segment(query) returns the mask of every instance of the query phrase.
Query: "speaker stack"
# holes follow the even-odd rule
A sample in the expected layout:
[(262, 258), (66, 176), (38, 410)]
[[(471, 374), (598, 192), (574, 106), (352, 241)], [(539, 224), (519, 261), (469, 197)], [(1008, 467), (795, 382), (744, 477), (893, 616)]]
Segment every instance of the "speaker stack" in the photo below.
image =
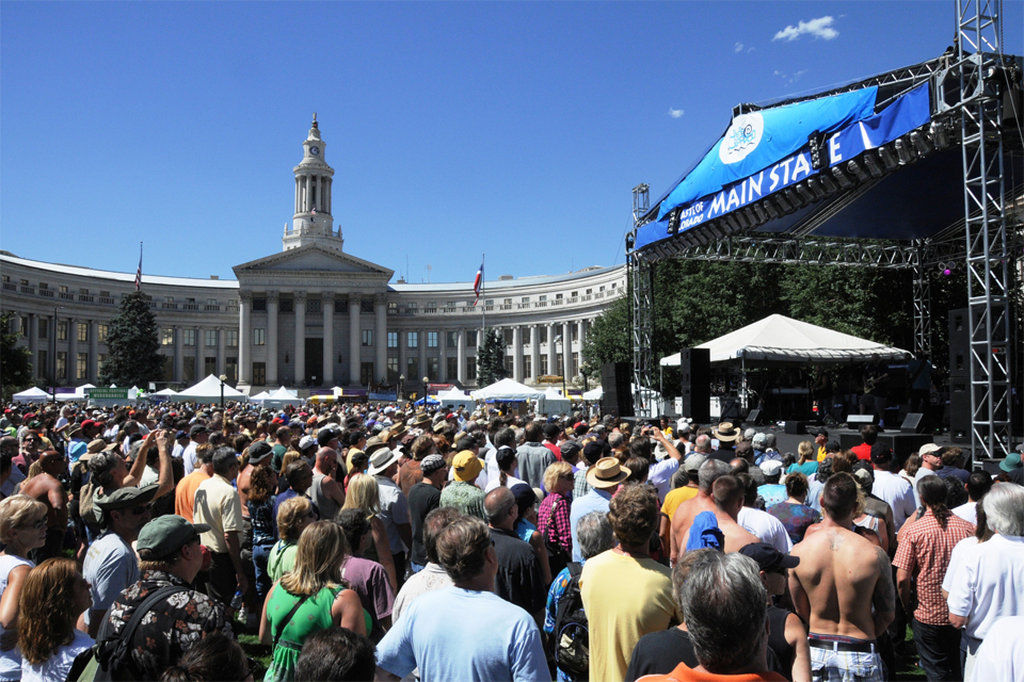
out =
[(971, 428), (970, 385), (970, 338), (968, 309), (949, 310), (949, 422), (951, 436), (955, 439), (969, 437)]
[(680, 356), (681, 390), (681, 406), (682, 416), (691, 418), (695, 423), (702, 424), (710, 423), (710, 353), (709, 349), (691, 348), (681, 349)]
[(601, 402), (601, 410), (603, 414), (610, 414), (619, 417), (633, 417), (634, 413), (631, 390), (632, 370), (629, 362), (618, 362), (616, 363), (606, 363), (602, 365), (602, 384), (603, 394)]

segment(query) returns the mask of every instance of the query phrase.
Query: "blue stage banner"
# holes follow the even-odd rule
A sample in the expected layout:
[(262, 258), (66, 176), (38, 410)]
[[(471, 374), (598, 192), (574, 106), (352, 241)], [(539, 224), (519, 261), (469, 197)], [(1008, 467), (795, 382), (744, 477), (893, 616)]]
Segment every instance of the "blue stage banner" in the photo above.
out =
[(393, 392), (390, 393), (386, 392), (369, 392), (367, 396), (368, 400), (379, 401), (388, 401), (393, 402), (397, 400), (397, 394)]
[[(708, 221), (744, 207), (818, 173), (811, 165), (811, 155), (804, 135), (803, 148), (768, 166), (718, 191), (681, 206), (679, 233), (696, 227)], [(925, 83), (900, 97), (883, 111), (852, 123), (835, 132), (825, 140), (829, 167), (848, 161), (867, 151), (887, 143), (929, 122), (930, 118), (929, 84)], [(637, 236), (636, 247), (642, 247), (668, 237), (668, 219), (664, 218), (641, 227)]]

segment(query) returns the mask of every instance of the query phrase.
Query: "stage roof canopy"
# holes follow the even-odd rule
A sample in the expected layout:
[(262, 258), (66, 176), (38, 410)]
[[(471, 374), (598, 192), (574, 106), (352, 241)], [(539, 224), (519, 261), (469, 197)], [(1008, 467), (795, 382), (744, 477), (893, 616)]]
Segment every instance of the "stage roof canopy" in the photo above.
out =
[[(841, 363), (906, 360), (912, 356), (910, 352), (777, 314), (773, 314), (758, 321), (695, 347), (709, 350), (711, 363), (721, 363), (743, 359), (750, 361), (794, 363)], [(681, 354), (677, 353), (660, 359), (661, 366), (678, 366), (681, 362)]]

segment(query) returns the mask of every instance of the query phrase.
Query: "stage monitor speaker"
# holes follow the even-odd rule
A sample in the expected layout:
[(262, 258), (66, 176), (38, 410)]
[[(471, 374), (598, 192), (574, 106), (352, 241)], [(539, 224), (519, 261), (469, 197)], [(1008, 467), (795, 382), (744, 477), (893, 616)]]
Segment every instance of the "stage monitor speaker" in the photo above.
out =
[(924, 416), (924, 413), (914, 413), (912, 412), (907, 414), (900, 427), (900, 433), (923, 433), (926, 427)]
[(788, 420), (784, 422), (783, 427), (784, 433), (791, 435), (796, 435), (805, 434), (807, 422), (798, 420)]
[(746, 422), (753, 425), (761, 425), (761, 412), (762, 412), (760, 408), (755, 408), (749, 412), (747, 417)]
[(951, 373), (949, 380), (949, 399), (948, 414), (951, 435), (955, 441), (965, 436), (969, 439), (971, 427), (970, 382), (968, 373)]
[(872, 414), (849, 414), (847, 417), (847, 427), (857, 429), (866, 424), (877, 424), (876, 416)]
[(602, 413), (615, 415), (619, 417), (630, 417), (634, 416), (632, 397), (630, 389), (632, 377), (632, 370), (629, 362), (618, 362), (616, 363), (606, 363), (602, 365), (602, 383), (603, 395), (601, 403)]
[(691, 418), (695, 423), (702, 424), (710, 423), (710, 353), (709, 349), (688, 348), (680, 350), (681, 398), (681, 408), (682, 416)]
[(961, 375), (968, 375), (970, 370), (969, 364), (970, 354), (970, 340), (968, 309), (952, 309), (948, 313), (949, 332), (948, 336), (949, 344), (949, 370), (950, 376)]

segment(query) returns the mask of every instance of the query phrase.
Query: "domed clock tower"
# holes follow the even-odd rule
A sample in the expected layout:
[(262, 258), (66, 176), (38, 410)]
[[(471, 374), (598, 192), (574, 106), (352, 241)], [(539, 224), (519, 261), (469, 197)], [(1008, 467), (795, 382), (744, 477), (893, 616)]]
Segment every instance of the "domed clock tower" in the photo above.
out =
[(295, 196), (294, 213), (290, 229), (286, 227), (282, 241), (283, 250), (288, 250), (307, 244), (315, 244), (341, 252), (343, 245), (343, 240), (340, 228), (335, 231), (333, 224), (331, 194), (332, 179), (334, 171), (324, 160), (325, 144), (321, 138), (315, 113), (307, 138), (303, 143), (303, 159), (293, 169), (295, 181)]

